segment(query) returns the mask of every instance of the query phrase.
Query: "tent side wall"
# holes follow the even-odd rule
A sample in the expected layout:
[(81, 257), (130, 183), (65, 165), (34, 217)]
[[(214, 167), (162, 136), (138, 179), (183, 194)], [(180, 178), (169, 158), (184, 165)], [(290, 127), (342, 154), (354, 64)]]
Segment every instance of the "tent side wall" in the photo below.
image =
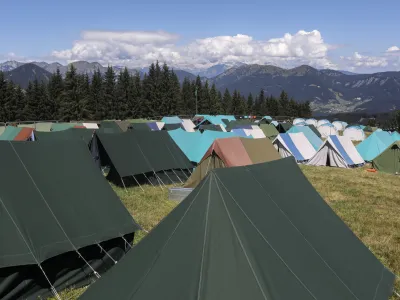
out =
[(211, 170), (219, 168), (224, 168), (226, 167), (223, 161), (219, 156), (214, 153), (213, 154), (209, 156), (205, 159), (198, 165), (196, 167), (192, 174), (187, 181), (185, 185), (185, 187), (191, 188), (195, 188), (207, 175)]
[(387, 173), (394, 174), (400, 174), (400, 142), (396, 142), (390, 146), (383, 152), (372, 161), (372, 165), (376, 170)]

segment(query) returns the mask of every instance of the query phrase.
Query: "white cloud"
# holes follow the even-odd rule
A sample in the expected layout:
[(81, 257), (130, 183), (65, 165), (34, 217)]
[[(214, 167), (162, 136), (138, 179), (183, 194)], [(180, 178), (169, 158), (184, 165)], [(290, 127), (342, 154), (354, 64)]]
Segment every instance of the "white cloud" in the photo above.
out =
[(396, 52), (400, 51), (400, 48), (396, 46), (393, 46), (389, 48), (385, 51), (388, 53), (392, 52)]
[(103, 64), (124, 65), (131, 67), (143, 67), (156, 60), (165, 61), (177, 68), (190, 68), (203, 69), (219, 63), (232, 63), (236, 62), (264, 64), (268, 63), (286, 67), (290, 67), (307, 64), (320, 68), (336, 68), (328, 57), (329, 45), (325, 43), (320, 32), (316, 30), (309, 32), (301, 30), (294, 34), (286, 33), (283, 37), (266, 40), (256, 40), (251, 36), (240, 34), (233, 36), (220, 36), (198, 39), (185, 45), (177, 45), (179, 37), (177, 35), (161, 31), (154, 32), (132, 31), (119, 32), (107, 31), (83, 31), (80, 40), (76, 41), (71, 49), (53, 51), (52, 56), (57, 60), (62, 60), (67, 62), (79, 60), (98, 61)]
[(340, 56), (341, 60), (344, 61), (346, 65), (350, 70), (354, 70), (362, 68), (382, 68), (388, 66), (388, 59), (385, 57), (371, 56), (363, 55), (358, 52), (355, 52), (352, 56), (348, 57)]

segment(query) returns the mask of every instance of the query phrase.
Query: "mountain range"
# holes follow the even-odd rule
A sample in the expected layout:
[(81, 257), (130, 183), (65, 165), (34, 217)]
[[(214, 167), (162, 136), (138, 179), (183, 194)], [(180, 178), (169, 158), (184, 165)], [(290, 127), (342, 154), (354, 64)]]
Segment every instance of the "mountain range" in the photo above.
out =
[[(203, 71), (188, 72), (191, 70), (174, 70), (181, 82), (186, 77), (193, 81), (197, 75), (202, 76), (202, 81), (208, 80), (211, 84), (215, 83), (218, 89), (223, 92), (226, 88), (232, 93), (235, 89), (246, 95), (252, 92), (255, 96), (262, 89), (266, 95), (278, 96), (283, 90), (298, 101), (310, 101), (312, 109), (319, 114), (331, 114), (345, 112), (361, 112), (374, 113), (391, 111), (400, 108), (400, 72), (385, 72), (370, 74), (357, 74), (345, 71), (339, 71), (327, 69), (320, 70), (304, 65), (291, 69), (285, 69), (270, 65), (255, 65), (237, 64), (232, 66), (228, 65), (215, 65)], [(33, 62), (28, 64), (12, 61), (0, 64), (0, 71), (4, 71), (7, 78), (26, 88), (29, 81), (36, 77), (40, 80), (46, 80), (59, 68), (63, 75), (69, 67), (57, 63)], [(79, 73), (86, 73), (91, 74), (98, 69), (104, 73), (107, 68), (95, 62), (78, 61), (73, 63)], [(143, 76), (148, 69), (129, 69), (130, 72), (138, 72)], [(124, 67), (114, 67), (118, 74)]]

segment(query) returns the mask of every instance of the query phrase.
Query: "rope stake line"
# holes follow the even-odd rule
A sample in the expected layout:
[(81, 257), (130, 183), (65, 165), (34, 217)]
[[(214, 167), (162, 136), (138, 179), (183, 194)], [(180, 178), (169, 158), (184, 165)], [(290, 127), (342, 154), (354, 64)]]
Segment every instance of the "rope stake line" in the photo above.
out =
[(96, 277), (99, 278), (101, 277), (99, 273), (95, 270), (92, 267), (86, 260), (79, 252), (75, 245), (72, 242), (62, 226), (53, 211), (39, 188), (33, 178), (26, 166), (22, 160), (11, 142), (9, 140), (9, 143), (27, 173), (31, 180), (41, 197), (47, 207), (52, 215), (54, 219), (65, 236), (73, 248), (74, 250), (79, 256), (89, 267), (93, 272)]

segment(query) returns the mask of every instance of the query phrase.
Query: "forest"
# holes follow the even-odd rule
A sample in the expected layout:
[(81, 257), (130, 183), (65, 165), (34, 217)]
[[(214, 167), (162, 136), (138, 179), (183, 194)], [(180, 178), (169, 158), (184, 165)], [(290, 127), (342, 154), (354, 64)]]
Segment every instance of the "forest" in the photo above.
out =
[(258, 95), (242, 95), (237, 89), (231, 93), (227, 89), (223, 92), (217, 90), (215, 85), (198, 77), (192, 81), (185, 78), (181, 84), (173, 69), (166, 64), (161, 65), (157, 62), (150, 65), (148, 72), (142, 76), (138, 73), (132, 74), (126, 68), (118, 74), (110, 65), (103, 75), (98, 69), (91, 77), (87, 74), (79, 74), (72, 65), (64, 77), (59, 70), (53, 74), (48, 82), (31, 81), (26, 91), (11, 81), (6, 80), (4, 74), (0, 72), (0, 122), (10, 122), (56, 120), (64, 121), (77, 120), (94, 120), (148, 118), (156, 118), (161, 116), (174, 115), (193, 116), (197, 113), (214, 115), (219, 114), (242, 115), (306, 117), (311, 117), (310, 102), (298, 103), (284, 91), (277, 97), (265, 95), (262, 89)]

